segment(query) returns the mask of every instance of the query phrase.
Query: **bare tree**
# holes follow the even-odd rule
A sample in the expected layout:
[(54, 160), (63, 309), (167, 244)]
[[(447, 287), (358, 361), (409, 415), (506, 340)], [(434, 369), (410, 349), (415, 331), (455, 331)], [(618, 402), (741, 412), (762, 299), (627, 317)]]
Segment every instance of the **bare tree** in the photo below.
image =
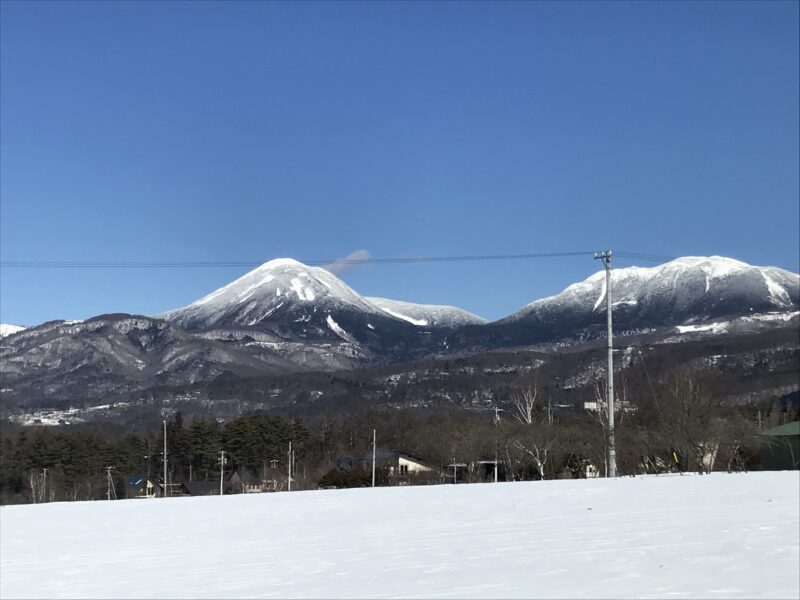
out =
[[(595, 420), (603, 426), (605, 431), (608, 426), (608, 412), (607, 379), (596, 379), (593, 387), (595, 404), (596, 402)], [(625, 416), (626, 410), (630, 405), (627, 396), (627, 383), (625, 377), (620, 377), (619, 382), (615, 387), (615, 403), (614, 407), (615, 427), (620, 427)]]
[[(594, 409), (588, 409), (593, 421), (601, 427), (602, 436), (590, 436), (589, 442), (592, 446), (593, 454), (601, 459), (602, 471), (607, 476), (608, 466), (609, 430), (607, 389), (607, 379), (599, 378), (594, 382), (593, 391)], [(615, 426), (616, 433), (619, 439), (625, 416), (626, 410), (629, 405), (627, 399), (627, 387), (625, 379), (621, 376), (619, 384), (615, 388), (615, 402), (614, 406)]]
[(31, 493), (32, 503), (40, 503), (43, 499), (43, 481), (42, 474), (31, 470), (28, 474), (28, 483)]
[[(535, 382), (532, 387), (521, 390), (513, 399), (514, 415), (520, 426), (513, 438), (512, 443), (513, 447), (532, 460), (536, 467), (540, 479), (544, 479), (550, 464), (551, 456), (558, 443), (557, 429), (551, 418), (550, 410), (538, 410), (536, 402), (539, 395)], [(508, 446), (506, 452), (509, 463), (512, 463)]]
[(519, 422), (525, 425), (533, 425), (533, 411), (538, 394), (538, 390), (535, 383), (533, 387), (524, 389), (513, 396), (512, 400), (514, 408), (513, 415)]
[(665, 447), (678, 449), (685, 459), (691, 459), (694, 469), (707, 474), (713, 470), (720, 445), (725, 436), (725, 413), (720, 396), (713, 390), (708, 381), (693, 373), (674, 374), (674, 376), (662, 387), (664, 391), (656, 406), (658, 417), (658, 433)]
[(540, 479), (544, 479), (549, 463), (550, 456), (557, 443), (557, 439), (555, 433), (555, 429), (551, 424), (544, 422), (541, 427), (538, 427), (520, 440), (516, 440), (516, 446), (532, 458), (536, 465)]
[(719, 440), (717, 459), (729, 472), (746, 470), (748, 465), (748, 459), (758, 452), (758, 450), (763, 443), (757, 434), (757, 426), (752, 420), (745, 418), (739, 411), (733, 412), (724, 418), (715, 419), (714, 428)]

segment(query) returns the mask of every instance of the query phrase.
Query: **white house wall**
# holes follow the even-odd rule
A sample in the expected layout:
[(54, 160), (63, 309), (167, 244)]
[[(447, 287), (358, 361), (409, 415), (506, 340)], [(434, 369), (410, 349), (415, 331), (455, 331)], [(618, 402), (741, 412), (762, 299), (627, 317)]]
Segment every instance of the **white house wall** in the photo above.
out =
[(423, 472), (428, 472), (433, 470), (431, 468), (403, 457), (398, 457), (398, 464), (402, 471), (402, 466), (407, 466), (408, 473)]

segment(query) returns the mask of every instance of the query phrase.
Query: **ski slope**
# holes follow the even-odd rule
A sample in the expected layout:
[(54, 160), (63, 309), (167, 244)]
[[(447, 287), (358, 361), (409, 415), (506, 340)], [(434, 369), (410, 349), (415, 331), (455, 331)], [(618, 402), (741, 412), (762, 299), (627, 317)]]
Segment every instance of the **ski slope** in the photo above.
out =
[(800, 478), (799, 472), (644, 477), (636, 478), (298, 492), (239, 496), (15, 506), (0, 508), (0, 597), (28, 597), (135, 598), (539, 598), (633, 598), (798, 598), (800, 591)]

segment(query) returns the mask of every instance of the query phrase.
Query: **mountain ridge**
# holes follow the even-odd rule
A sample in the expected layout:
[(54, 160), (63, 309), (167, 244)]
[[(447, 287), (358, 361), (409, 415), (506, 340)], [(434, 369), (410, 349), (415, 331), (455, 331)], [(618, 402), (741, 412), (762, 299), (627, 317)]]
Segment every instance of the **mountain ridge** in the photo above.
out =
[[(532, 302), (510, 316), (491, 322), (456, 307), (416, 304), (361, 295), (328, 271), (286, 258), (264, 264), (185, 307), (152, 317), (120, 314), (102, 315), (81, 321), (53, 321), (0, 338), (0, 388), (16, 397), (56, 397), (74, 394), (95, 395), (146, 388), (156, 385), (180, 385), (211, 380), (229, 371), (235, 378), (270, 373), (343, 370), (544, 344), (558, 347), (605, 336), (605, 272), (599, 271), (555, 295)], [(611, 270), (615, 336), (654, 334), (656, 339), (756, 333), (775, 328), (798, 327), (800, 304), (800, 275), (772, 267), (757, 267), (722, 257), (686, 257), (654, 267), (629, 267)]]

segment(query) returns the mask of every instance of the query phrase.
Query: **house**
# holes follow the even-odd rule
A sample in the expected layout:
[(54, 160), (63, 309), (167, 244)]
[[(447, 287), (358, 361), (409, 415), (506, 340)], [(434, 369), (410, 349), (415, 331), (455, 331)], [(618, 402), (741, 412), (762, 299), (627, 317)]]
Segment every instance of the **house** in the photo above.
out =
[(231, 492), (238, 493), (259, 493), (265, 491), (266, 487), (266, 483), (255, 469), (241, 468), (237, 468), (228, 481), (228, 488)]
[(180, 492), (182, 495), (193, 496), (203, 496), (220, 495), (220, 483), (212, 481), (191, 481), (180, 484)]
[[(600, 412), (607, 413), (607, 402), (603, 399), (583, 402), (583, 410), (587, 412)], [(615, 409), (615, 413), (633, 413), (638, 411), (637, 407), (628, 400), (617, 398), (614, 405)]]
[(495, 477), (495, 470), (497, 470), (497, 477), (498, 481), (504, 481), (506, 476), (504, 467), (502, 462), (487, 458), (483, 458), (479, 460), (462, 463), (452, 463), (445, 465), (445, 469), (443, 472), (443, 480), (452, 483), (466, 483), (489, 482), (494, 481)]
[[(584, 478), (588, 479), (597, 478), (602, 476), (601, 472), (597, 465), (587, 457), (577, 453), (570, 452), (563, 466), (558, 470), (556, 475), (558, 479), (580, 479)], [(649, 463), (645, 462), (642, 464), (646, 465)]]
[[(412, 454), (399, 451), (382, 451), (376, 453), (376, 467), (387, 468), (390, 476), (407, 476), (416, 474), (436, 472), (435, 468), (424, 463), (421, 458)], [(371, 467), (372, 456), (368, 458)]]
[[(376, 469), (386, 472), (389, 478), (404, 483), (413, 477), (418, 479), (429, 477), (439, 479), (439, 469), (427, 464), (419, 457), (408, 452), (392, 450), (386, 451), (376, 451), (375, 458)], [(368, 472), (372, 470), (373, 455), (370, 454), (359, 458), (346, 457), (338, 460), (337, 465), (340, 470), (360, 469)]]
[(150, 499), (158, 497), (162, 494), (161, 485), (147, 477), (139, 475), (131, 475), (126, 482), (126, 498)]
[(762, 458), (762, 466), (764, 470), (795, 470), (800, 469), (800, 421), (793, 421), (771, 429), (762, 433), (767, 445)]

